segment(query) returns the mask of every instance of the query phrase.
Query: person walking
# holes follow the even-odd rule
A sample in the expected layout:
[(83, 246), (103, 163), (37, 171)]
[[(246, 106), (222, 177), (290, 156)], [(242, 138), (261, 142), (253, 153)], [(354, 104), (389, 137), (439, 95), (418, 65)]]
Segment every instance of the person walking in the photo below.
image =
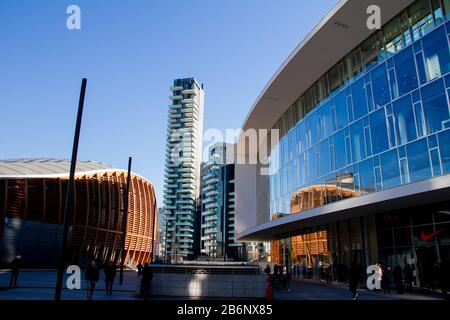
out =
[(99, 270), (96, 262), (93, 258), (88, 265), (86, 269), (85, 276), (85, 280), (86, 278), (88, 288), (87, 289), (87, 298), (88, 300), (92, 300), (94, 291), (99, 278)]
[(450, 285), (450, 276), (449, 274), (450, 266), (449, 264), (445, 262), (440, 262), (437, 277), (437, 283), (442, 293), (445, 300), (449, 300), (448, 292)]
[(408, 264), (406, 264), (403, 271), (406, 288), (407, 291), (412, 292), (413, 274), (413, 272), (411, 266)]
[(149, 264), (147, 263), (146, 262), (142, 271), (141, 288), (141, 295), (143, 296), (144, 300), (149, 300), (151, 297), (151, 286), (153, 277), (153, 273), (151, 268)]
[(396, 290), (398, 294), (403, 294), (403, 274), (402, 269), (400, 265), (396, 265), (393, 272), (393, 278), (396, 285)]
[(140, 262), (137, 266), (138, 273), (138, 277), (140, 277), (142, 269), (143, 269), (143, 267), (141, 263)]
[(332, 284), (332, 280), (331, 267), (329, 264), (328, 266), (326, 266), (324, 271), (325, 273), (325, 279), (327, 284)]
[(349, 271), (349, 288), (352, 293), (352, 299), (356, 301), (359, 297), (359, 293), (357, 291), (357, 287), (360, 280), (360, 276), (358, 266), (357, 268), (356, 262), (352, 262)]
[(11, 288), (17, 287), (17, 281), (21, 265), (21, 262), (22, 260), (20, 255), (18, 255), (12, 260), (11, 265), (11, 276), (9, 286)]
[(105, 280), (106, 294), (110, 296), (112, 295), (113, 288), (113, 284), (116, 276), (116, 266), (111, 260), (105, 267), (104, 272)]
[(381, 269), (382, 269), (382, 273), (381, 286), (384, 294), (389, 293), (390, 295), (390, 288), (391, 278), (390, 280), (391, 274), (391, 270), (389, 266), (382, 264)]

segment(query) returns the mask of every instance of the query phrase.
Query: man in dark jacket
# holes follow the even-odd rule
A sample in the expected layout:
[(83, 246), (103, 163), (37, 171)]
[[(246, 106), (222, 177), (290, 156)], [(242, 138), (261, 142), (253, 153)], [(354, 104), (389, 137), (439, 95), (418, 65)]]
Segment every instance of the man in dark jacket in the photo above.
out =
[(403, 294), (403, 274), (402, 269), (400, 265), (397, 265), (394, 269), (393, 273), (393, 277), (396, 284), (396, 289), (398, 294)]
[(359, 272), (359, 268), (357, 267), (356, 262), (352, 262), (349, 271), (349, 288), (352, 293), (352, 298), (353, 300), (357, 300), (359, 296), (359, 294), (357, 291), (357, 287), (361, 276)]
[(13, 288), (17, 286), (17, 281), (21, 264), (21, 256), (17, 254), (16, 258), (13, 259), (11, 263), (11, 276), (9, 286), (11, 288)]
[(94, 290), (99, 278), (99, 270), (95, 260), (93, 259), (92, 259), (86, 269), (85, 276), (86, 281), (88, 286), (87, 291), (87, 296), (88, 300), (92, 300)]
[(144, 300), (149, 300), (151, 296), (151, 285), (153, 277), (153, 273), (151, 268), (149, 264), (145, 263), (142, 273), (141, 286), (141, 295), (143, 296)]
[(138, 274), (138, 276), (139, 278), (142, 272), (143, 267), (141, 263), (140, 262), (137, 266)]
[(113, 285), (116, 274), (116, 268), (115, 264), (111, 261), (105, 266), (104, 273), (105, 277), (106, 293), (106, 294), (111, 296), (112, 295)]

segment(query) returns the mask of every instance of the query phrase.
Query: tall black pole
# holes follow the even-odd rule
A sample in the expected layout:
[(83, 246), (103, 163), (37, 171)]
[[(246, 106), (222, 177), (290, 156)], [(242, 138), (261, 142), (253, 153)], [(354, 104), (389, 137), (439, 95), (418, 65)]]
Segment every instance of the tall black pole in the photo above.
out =
[(131, 175), (131, 171), (132, 157), (129, 157), (127, 179), (126, 190), (123, 196), (124, 207), (123, 210), (122, 228), (123, 236), (122, 247), (121, 254), (122, 252), (120, 267), (120, 277), (119, 282), (121, 286), (123, 283), (123, 277), (124, 261), (126, 256), (125, 251), (126, 232), (127, 224), (128, 209), (129, 197), (130, 183)]
[(79, 140), (81, 125), (85, 96), (87, 82), (87, 78), (83, 78), (82, 81), (79, 100), (77, 117), (75, 131), (72, 154), (69, 179), (67, 187), (66, 200), (63, 218), (63, 231), (59, 264), (58, 269), (56, 287), (54, 300), (61, 300), (61, 295), (63, 278), (68, 232), (70, 221), (70, 212), (72, 208), (73, 196), (73, 190), (77, 156)]

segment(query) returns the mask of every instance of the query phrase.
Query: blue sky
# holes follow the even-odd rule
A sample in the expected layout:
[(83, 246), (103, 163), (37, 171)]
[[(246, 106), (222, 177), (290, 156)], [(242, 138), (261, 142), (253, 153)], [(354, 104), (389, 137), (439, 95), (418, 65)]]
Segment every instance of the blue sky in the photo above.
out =
[[(93, 160), (126, 168), (128, 155), (133, 156), (133, 170), (149, 179), (155, 186), (159, 204), (162, 200), (166, 123), (171, 83), (175, 77), (194, 77), (205, 86), (205, 128), (236, 129), (240, 128), (251, 106), (263, 88), (288, 55), (329, 10), (336, 4), (337, 0), (306, 1), (302, 0), (146, 0), (69, 0), (1, 0), (0, 5), (0, 121), (0, 159), (23, 157), (45, 157), (70, 158), (81, 77), (88, 77), (88, 84), (79, 150), (79, 160)], [(67, 30), (66, 25), (66, 7), (76, 3), (81, 9), (81, 30)]]

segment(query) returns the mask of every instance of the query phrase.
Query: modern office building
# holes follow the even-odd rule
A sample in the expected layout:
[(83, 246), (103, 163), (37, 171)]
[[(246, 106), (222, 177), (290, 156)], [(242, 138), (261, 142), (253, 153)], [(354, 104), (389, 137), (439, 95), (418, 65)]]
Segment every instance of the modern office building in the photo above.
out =
[[(139, 263), (151, 261), (156, 241), (157, 214), (155, 193), (151, 182), (132, 172), (130, 189), (128, 214), (126, 220), (126, 229), (124, 227), (125, 219), (123, 212), (123, 195), (126, 185), (127, 171), (103, 164), (89, 161), (77, 161), (73, 200), (73, 208), (70, 214), (70, 223), (68, 248), (70, 263), (85, 265), (86, 259), (94, 258), (103, 263), (110, 261), (121, 262), (124, 229), (126, 233), (124, 248), (126, 252), (125, 265), (133, 266)], [(70, 165), (70, 161), (57, 159), (16, 159), (14, 160), (0, 160), (0, 264), (8, 264), (16, 255), (20, 254), (25, 264), (32, 266), (53, 266), (58, 263), (63, 225), (63, 218)]]
[[(378, 260), (392, 267), (409, 265), (413, 267), (416, 286), (434, 286), (436, 266), (450, 261), (450, 117), (449, 113), (450, 61), (449, 45), (450, 23), (450, 1), (446, 0), (343, 0), (318, 24), (282, 65), (261, 93), (245, 120), (243, 129), (279, 129), (280, 142), (270, 145), (268, 158), (259, 148), (258, 154), (251, 148), (240, 148), (239, 157), (268, 159), (270, 175), (264, 175), (263, 164), (236, 165), (236, 191), (237, 205), (236, 228), (238, 241), (270, 241), (271, 259), (290, 267), (296, 264), (304, 277), (319, 277), (322, 266), (332, 266), (333, 278), (344, 281), (352, 259), (364, 268)], [(381, 10), (382, 28), (377, 30), (367, 28), (367, 8), (377, 4)], [(271, 140), (259, 141), (259, 146), (267, 146)], [(245, 143), (242, 135), (239, 144)]]
[(209, 147), (208, 153), (209, 159), (203, 164), (201, 184), (201, 202), (202, 206), (201, 217), (201, 253), (212, 259), (219, 260), (246, 260), (245, 244), (241, 243), (235, 242), (234, 235), (235, 231), (234, 228), (235, 206), (234, 174), (235, 168), (234, 164), (235, 144), (231, 144), (219, 142)]
[(169, 105), (168, 115), (164, 191), (164, 205), (163, 209), (165, 217), (165, 254), (168, 261), (176, 262), (185, 259), (192, 259), (199, 245), (196, 241), (195, 226), (198, 219), (197, 201), (200, 193), (200, 176), (202, 148), (204, 97), (203, 87), (193, 78), (174, 80), (174, 85), (169, 89), (173, 92), (169, 99), (173, 102)]

